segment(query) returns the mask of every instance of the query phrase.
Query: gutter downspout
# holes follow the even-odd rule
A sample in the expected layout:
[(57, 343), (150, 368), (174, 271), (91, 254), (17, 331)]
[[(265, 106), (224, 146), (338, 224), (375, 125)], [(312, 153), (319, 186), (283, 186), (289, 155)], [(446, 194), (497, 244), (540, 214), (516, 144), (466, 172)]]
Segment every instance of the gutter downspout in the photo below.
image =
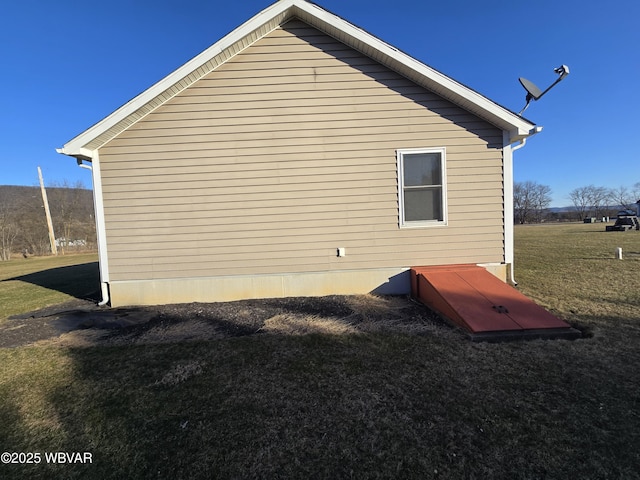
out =
[[(523, 137), (515, 146), (509, 146), (511, 159), (511, 163), (513, 166), (513, 152), (525, 146), (528, 137)], [(515, 278), (514, 269), (514, 262), (512, 258), (509, 264), (509, 273), (508, 271), (509, 282), (515, 287), (518, 283)], [(531, 136), (541, 132), (543, 128), (542, 126), (536, 126), (529, 131), (529, 136)], [(511, 203), (510, 221), (512, 225), (514, 221), (513, 216), (513, 200), (512, 198)], [(511, 180), (513, 183), (513, 170), (511, 170)], [(513, 189), (510, 194), (513, 195)]]
[[(101, 294), (102, 300), (98, 302), (97, 306), (103, 306), (108, 303), (110, 299), (109, 295), (109, 291), (107, 282), (101, 282)], [(86, 169), (92, 172), (92, 181), (93, 179), (93, 167), (89, 165), (84, 164), (82, 159), (76, 158), (78, 166), (82, 168)], [(94, 207), (94, 215), (95, 213), (95, 205)]]
[(526, 145), (527, 137), (525, 137), (519, 141), (519, 143), (512, 147), (511, 148), (512, 152), (517, 150), (525, 146)]
[(102, 300), (96, 305), (100, 306), (104, 306), (110, 301), (109, 294), (108, 284), (105, 282), (101, 282), (101, 290)]

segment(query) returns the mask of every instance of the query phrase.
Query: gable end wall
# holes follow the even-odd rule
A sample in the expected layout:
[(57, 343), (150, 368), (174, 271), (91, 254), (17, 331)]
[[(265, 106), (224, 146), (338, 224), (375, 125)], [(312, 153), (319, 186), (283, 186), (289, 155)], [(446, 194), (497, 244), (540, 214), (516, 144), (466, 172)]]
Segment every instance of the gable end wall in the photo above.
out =
[[(298, 20), (275, 30), (137, 122), (100, 149), (100, 158), (111, 283), (134, 282), (320, 272), (361, 271), (369, 269), (403, 269), (418, 265), (503, 262), (504, 258), (502, 139), (501, 131)], [(445, 146), (448, 184), (448, 227), (399, 229), (395, 149)], [(345, 247), (346, 257), (337, 257), (336, 248)]]

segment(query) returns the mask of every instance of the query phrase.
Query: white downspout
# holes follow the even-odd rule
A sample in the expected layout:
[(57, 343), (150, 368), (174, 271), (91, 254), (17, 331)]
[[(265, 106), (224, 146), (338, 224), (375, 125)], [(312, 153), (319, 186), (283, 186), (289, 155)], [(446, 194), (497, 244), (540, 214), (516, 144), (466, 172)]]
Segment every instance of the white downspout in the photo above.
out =
[(526, 137), (519, 141), (519, 143), (512, 147), (511, 148), (511, 152), (513, 152), (525, 146), (527, 139)]
[(101, 294), (102, 300), (98, 302), (98, 306), (104, 306), (110, 301), (108, 284), (105, 280), (102, 255), (102, 243), (100, 239), (100, 231), (101, 229), (98, 221), (99, 215), (97, 208), (97, 202), (96, 198), (97, 192), (95, 191), (96, 185), (94, 174), (94, 170), (92, 166), (83, 163), (82, 159), (76, 158), (79, 167), (86, 169), (92, 172), (92, 181), (94, 189), (94, 213), (96, 222), (96, 226), (98, 238), (99, 261), (101, 277)]
[(109, 296), (109, 292), (108, 285), (106, 282), (101, 282), (101, 290), (102, 300), (96, 305), (101, 306), (102, 306), (106, 305), (109, 301), (110, 300)]
[[(528, 137), (522, 138), (516, 145), (512, 146), (510, 133), (505, 131), (503, 137), (504, 178), (504, 196), (505, 234), (505, 263), (509, 264), (508, 280), (513, 286), (517, 285), (514, 272), (514, 218), (513, 187), (514, 180), (513, 169), (513, 152), (525, 146)], [(542, 126), (535, 126), (528, 134), (533, 135), (542, 131)]]
[(515, 148), (520, 148), (524, 145), (526, 138), (521, 140), (520, 144), (515, 147), (511, 147), (511, 135), (506, 130), (503, 134), (503, 176), (504, 206), (504, 262), (508, 265), (507, 278), (507, 282), (515, 286), (517, 283), (514, 277), (514, 215), (513, 192), (513, 157), (512, 153)]

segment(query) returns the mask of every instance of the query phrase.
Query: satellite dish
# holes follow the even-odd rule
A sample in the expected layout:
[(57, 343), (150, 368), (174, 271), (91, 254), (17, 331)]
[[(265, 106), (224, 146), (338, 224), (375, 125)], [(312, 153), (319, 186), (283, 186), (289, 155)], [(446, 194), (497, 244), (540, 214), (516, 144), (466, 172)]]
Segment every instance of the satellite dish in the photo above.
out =
[(524, 78), (520, 77), (519, 81), (524, 88), (527, 92), (527, 98), (528, 100), (532, 99), (536, 100), (542, 95), (542, 91), (532, 82)]
[(519, 81), (527, 92), (526, 99), (526, 103), (523, 109), (517, 114), (521, 116), (528, 107), (531, 101), (532, 100), (536, 101), (539, 99), (558, 83), (566, 77), (569, 73), (569, 67), (566, 65), (562, 65), (553, 71), (559, 75), (555, 82), (550, 85), (546, 90), (542, 91), (532, 82), (520, 76)]

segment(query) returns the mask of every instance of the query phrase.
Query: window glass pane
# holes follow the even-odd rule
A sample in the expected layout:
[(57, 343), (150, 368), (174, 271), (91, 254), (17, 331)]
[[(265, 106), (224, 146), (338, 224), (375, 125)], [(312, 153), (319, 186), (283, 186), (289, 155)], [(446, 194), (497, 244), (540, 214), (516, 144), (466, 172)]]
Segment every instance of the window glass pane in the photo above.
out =
[(404, 190), (404, 199), (405, 221), (425, 221), (432, 220), (443, 221), (442, 204), (442, 187), (437, 187), (433, 188), (417, 189)]
[(421, 153), (419, 154), (403, 154), (404, 166), (404, 186), (410, 186), (435, 185), (442, 185), (440, 153)]

